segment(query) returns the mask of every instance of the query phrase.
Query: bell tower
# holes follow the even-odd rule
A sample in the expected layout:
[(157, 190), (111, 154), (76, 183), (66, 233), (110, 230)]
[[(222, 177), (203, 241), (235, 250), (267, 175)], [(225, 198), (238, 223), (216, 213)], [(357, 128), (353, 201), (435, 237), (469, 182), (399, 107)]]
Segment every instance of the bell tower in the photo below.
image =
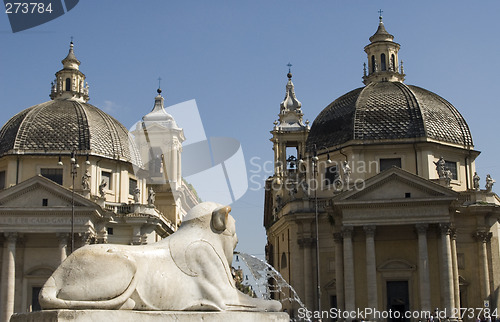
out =
[(367, 85), (372, 82), (381, 82), (385, 81), (394, 82), (403, 82), (405, 74), (404, 74), (402, 62), (398, 65), (398, 52), (401, 46), (393, 41), (394, 36), (388, 33), (385, 28), (381, 15), (382, 11), (379, 11), (379, 25), (376, 33), (369, 38), (370, 42), (364, 49), (367, 55), (368, 61), (368, 69), (365, 62), (364, 67), (363, 83)]
[(285, 97), (280, 106), (279, 121), (275, 121), (273, 130), (271, 130), (274, 154), (274, 175), (278, 183), (291, 176), (296, 176), (298, 164), (299, 160), (305, 155), (306, 141), (310, 129), (307, 120), (305, 125), (303, 122), (303, 114), (301, 108), (301, 102), (296, 98), (294, 90), (294, 85), (292, 81), (292, 75), (290, 70), (291, 64), (288, 64), (289, 70), (287, 75), (288, 79), (286, 86), (286, 92)]

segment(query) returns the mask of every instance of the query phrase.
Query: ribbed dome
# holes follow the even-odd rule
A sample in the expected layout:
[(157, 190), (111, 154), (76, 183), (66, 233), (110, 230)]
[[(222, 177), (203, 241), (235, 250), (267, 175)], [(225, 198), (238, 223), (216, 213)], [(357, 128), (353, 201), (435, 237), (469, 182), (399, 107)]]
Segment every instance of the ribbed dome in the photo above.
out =
[(66, 153), (73, 150), (80, 151), (87, 153), (130, 162), (136, 165), (141, 165), (139, 154), (128, 131), (121, 123), (98, 108), (90, 104), (68, 99), (57, 99), (33, 106), (24, 110), (13, 117), (0, 129), (0, 155), (13, 154)]
[(372, 141), (383, 140), (387, 142), (411, 138), (427, 138), (468, 147), (473, 147), (472, 136), (464, 119), (454, 106), (441, 97), (431, 92), (416, 86), (406, 85), (400, 82), (373, 82), (362, 88), (356, 89), (338, 98), (324, 109), (315, 120), (311, 128), (307, 143), (307, 148), (310, 152), (314, 145), (331, 147), (340, 146), (351, 140), (358, 140), (369, 143), (377, 143)]

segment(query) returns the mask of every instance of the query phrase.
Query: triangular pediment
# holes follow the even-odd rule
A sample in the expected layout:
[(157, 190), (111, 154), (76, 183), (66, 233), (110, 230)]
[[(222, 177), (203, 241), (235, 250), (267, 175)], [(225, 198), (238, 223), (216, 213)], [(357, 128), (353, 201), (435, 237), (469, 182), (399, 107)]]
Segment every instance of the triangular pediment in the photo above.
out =
[[(72, 191), (40, 175), (38, 175), (0, 192), (0, 208), (36, 208), (44, 206), (43, 201), (45, 198), (47, 203), (46, 207), (71, 207), (72, 203)], [(75, 207), (85, 207), (98, 208), (99, 206), (92, 201), (85, 198), (77, 193), (73, 195)]]
[(458, 197), (458, 193), (450, 189), (396, 167), (393, 167), (365, 181), (363, 185), (360, 185), (356, 188), (339, 195), (335, 198), (337, 202), (362, 201), (387, 201), (404, 200), (409, 201), (414, 200), (437, 199), (452, 199)]

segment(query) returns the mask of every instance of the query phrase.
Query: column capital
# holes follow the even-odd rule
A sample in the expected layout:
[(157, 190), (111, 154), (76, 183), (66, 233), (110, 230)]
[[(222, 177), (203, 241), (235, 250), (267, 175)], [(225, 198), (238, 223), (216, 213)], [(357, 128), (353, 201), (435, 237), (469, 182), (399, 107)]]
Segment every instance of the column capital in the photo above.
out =
[(442, 234), (450, 235), (451, 234), (451, 230), (452, 226), (451, 223), (440, 223), (439, 226), (441, 233)]
[(376, 227), (375, 225), (365, 225), (367, 226), (363, 226), (364, 232), (365, 230), (366, 237), (374, 237), (375, 233)]
[(425, 223), (420, 223), (415, 225), (416, 227), (416, 231), (417, 229), (418, 234), (426, 234), (429, 225)]
[(11, 243), (15, 243), (17, 241), (18, 235), (18, 234), (14, 232), (10, 232), (8, 233), (4, 233), (4, 235), (7, 241)]
[(477, 232), (473, 234), (473, 237), (478, 241), (483, 242), (481, 243), (486, 243), (490, 242), (490, 241), (492, 237), (492, 233), (490, 232), (481, 231), (477, 231)]
[(67, 243), (70, 236), (70, 234), (68, 233), (56, 233), (56, 237), (58, 238), (59, 242), (65, 243), (63, 242), (66, 242)]
[(456, 240), (457, 236), (457, 229), (455, 227), (451, 227), (450, 230), (450, 237), (452, 240)]
[(335, 232), (334, 234), (333, 232), (333, 237), (335, 242), (338, 243), (342, 243), (343, 239), (343, 237), (342, 232)]
[(352, 226), (343, 226), (341, 231), (342, 233), (343, 238), (351, 238), (352, 236), (354, 227)]

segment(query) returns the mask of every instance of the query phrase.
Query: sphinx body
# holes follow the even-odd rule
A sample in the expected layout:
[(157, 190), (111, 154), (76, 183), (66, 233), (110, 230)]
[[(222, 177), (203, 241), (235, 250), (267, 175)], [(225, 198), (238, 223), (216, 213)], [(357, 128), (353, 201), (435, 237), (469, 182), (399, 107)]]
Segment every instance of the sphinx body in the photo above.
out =
[(261, 311), (278, 311), (282, 308), (280, 302), (251, 298), (236, 289), (231, 273), (232, 256), (237, 243), (234, 219), (229, 214), (230, 208), (209, 201), (196, 206), (187, 214), (178, 231), (166, 238), (156, 243), (138, 246), (102, 244), (82, 247), (69, 256), (56, 270), (41, 290), (39, 299), (43, 309), (114, 309), (180, 311), (185, 310), (208, 311), (236, 310)]

